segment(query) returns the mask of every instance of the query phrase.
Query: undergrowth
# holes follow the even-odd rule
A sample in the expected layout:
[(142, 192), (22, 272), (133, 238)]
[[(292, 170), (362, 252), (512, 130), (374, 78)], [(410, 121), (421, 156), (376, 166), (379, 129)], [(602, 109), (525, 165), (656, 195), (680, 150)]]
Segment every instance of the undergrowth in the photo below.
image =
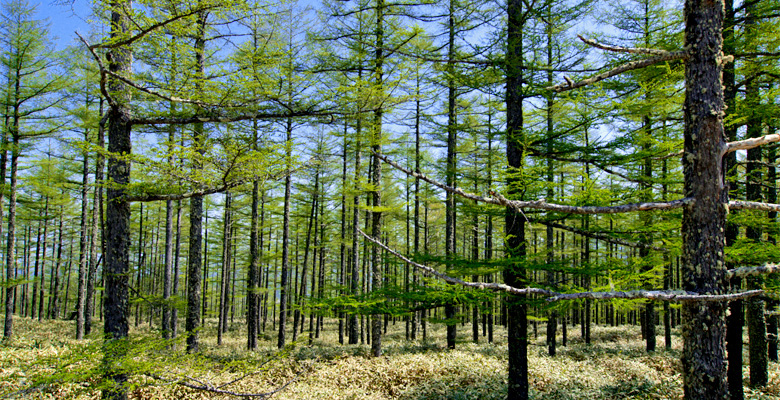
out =
[[(405, 341), (403, 322), (389, 325), (388, 334), (383, 337), (383, 357), (370, 358), (368, 345), (338, 345), (334, 321), (327, 321), (323, 335), (308, 347), (308, 333), (300, 335), (298, 343), (281, 352), (275, 349), (275, 335), (269, 333), (257, 352), (246, 351), (243, 324), (235, 323), (225, 336), (221, 346), (216, 345), (215, 325), (212, 320), (201, 332), (201, 355), (187, 355), (180, 341), (166, 342), (158, 339), (158, 331), (142, 326), (132, 330), (131, 339), (122, 350), (127, 354), (121, 365), (132, 375), (130, 390), (131, 399), (219, 399), (232, 397), (195, 390), (178, 385), (176, 381), (203, 382), (216, 386), (240, 379), (224, 388), (235, 393), (260, 393), (272, 391), (290, 382), (274, 399), (388, 399), (411, 400), (444, 399), (505, 399), (507, 387), (507, 360), (505, 331), (497, 326), (495, 343), (470, 343), (470, 329), (461, 328), (462, 336), (456, 350), (444, 349), (445, 327), (429, 324), (427, 340)], [(680, 399), (682, 395), (679, 337), (674, 336), (672, 350), (664, 350), (662, 337), (658, 337), (659, 351), (647, 355), (637, 327), (603, 327), (593, 326), (593, 344), (585, 345), (573, 328), (568, 347), (559, 346), (556, 357), (547, 356), (543, 335), (529, 340), (529, 380), (532, 398), (550, 400), (613, 399)], [(84, 341), (75, 341), (73, 321), (34, 321), (16, 318), (14, 341), (0, 344), (0, 398), (47, 399), (99, 399), (102, 381), (100, 326)], [(746, 388), (746, 399), (780, 399), (780, 366), (773, 362), (770, 366), (770, 384), (759, 391)]]

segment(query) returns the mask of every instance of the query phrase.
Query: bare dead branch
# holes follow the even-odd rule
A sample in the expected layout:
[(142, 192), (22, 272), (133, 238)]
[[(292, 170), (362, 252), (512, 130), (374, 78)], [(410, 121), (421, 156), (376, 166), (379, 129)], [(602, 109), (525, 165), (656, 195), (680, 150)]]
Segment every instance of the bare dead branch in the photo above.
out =
[(658, 202), (638, 203), (615, 206), (574, 206), (549, 203), (544, 200), (528, 201), (509, 200), (494, 191), (489, 192), (490, 197), (486, 197), (464, 191), (459, 188), (453, 188), (426, 176), (426, 175), (409, 170), (389, 159), (385, 155), (374, 153), (383, 161), (412, 177), (418, 178), (442, 189), (468, 199), (484, 203), (510, 207), (520, 211), (524, 209), (534, 209), (575, 214), (611, 214), (637, 211), (668, 210), (679, 208), (692, 203), (693, 198), (687, 198), (666, 202)]
[(686, 59), (689, 55), (689, 51), (680, 51), (676, 52), (671, 52), (666, 55), (658, 56), (626, 63), (608, 71), (577, 82), (569, 82), (568, 79), (566, 83), (548, 87), (545, 89), (557, 92), (563, 92), (590, 85), (600, 81), (623, 73), (629, 71), (644, 68), (657, 63), (662, 62)]
[(780, 211), (780, 204), (766, 203), (747, 201), (740, 201), (734, 200), (729, 202), (729, 210), (754, 210), (770, 212), (773, 211)]
[(739, 150), (745, 150), (754, 148), (766, 144), (780, 142), (780, 134), (771, 134), (760, 137), (726, 143), (723, 153), (724, 154)]
[(469, 287), (479, 289), (485, 289), (510, 293), (519, 295), (532, 294), (537, 294), (550, 296), (558, 293), (539, 288), (526, 288), (522, 289), (513, 287), (499, 283), (471, 282), (467, 282), (457, 278), (452, 277), (440, 272), (433, 268), (413, 261), (385, 245), (381, 242), (368, 235), (357, 227), (357, 231), (368, 240), (403, 261), (446, 282), (460, 285), (465, 287)]
[(741, 278), (749, 276), (772, 273), (776, 272), (780, 272), (780, 264), (768, 263), (761, 266), (753, 267), (743, 267), (727, 270), (727, 278), (739, 277)]
[(625, 53), (638, 54), (648, 54), (660, 56), (668, 56), (674, 53), (666, 50), (647, 48), (630, 48), (618, 46), (614, 46), (600, 43), (596, 41), (591, 39), (587, 39), (580, 35), (577, 35), (580, 40), (589, 45), (595, 47), (599, 49), (608, 51), (613, 52)]
[(662, 301), (682, 302), (687, 301), (731, 301), (760, 295), (765, 292), (762, 290), (752, 290), (743, 292), (722, 294), (698, 294), (693, 292), (677, 291), (668, 291), (634, 290), (636, 291), (616, 292), (586, 292), (578, 293), (562, 294), (546, 299), (549, 301), (574, 300), (581, 299), (593, 299), (597, 300), (608, 299), (646, 299)]
[(520, 295), (535, 294), (546, 296), (549, 302), (566, 300), (589, 299), (603, 300), (612, 299), (645, 299), (680, 302), (687, 301), (728, 301), (755, 296), (763, 294), (763, 290), (755, 290), (737, 293), (719, 294), (699, 294), (694, 292), (661, 290), (657, 291), (647, 290), (598, 292), (560, 293), (540, 288), (518, 288), (499, 283), (467, 282), (442, 273), (431, 267), (420, 264), (413, 261), (368, 235), (358, 228), (357, 231), (366, 239), (398, 258), (416, 268), (429, 273), (446, 282), (476, 289), (497, 291)]

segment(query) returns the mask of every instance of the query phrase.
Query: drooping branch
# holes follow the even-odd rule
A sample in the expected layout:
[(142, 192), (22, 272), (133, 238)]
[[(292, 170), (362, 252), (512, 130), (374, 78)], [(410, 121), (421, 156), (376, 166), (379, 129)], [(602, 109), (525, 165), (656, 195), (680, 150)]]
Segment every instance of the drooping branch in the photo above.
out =
[(742, 267), (731, 269), (727, 271), (727, 278), (731, 278), (736, 277), (743, 278), (749, 276), (780, 272), (780, 264), (770, 263), (761, 266), (753, 267)]
[(485, 289), (510, 293), (519, 295), (536, 294), (550, 296), (558, 294), (545, 289), (537, 288), (526, 288), (522, 289), (513, 287), (499, 283), (471, 282), (467, 282), (457, 278), (452, 277), (440, 272), (433, 268), (422, 264), (417, 263), (411, 260), (372, 237), (363, 232), (361, 229), (357, 228), (358, 233), (368, 240), (396, 257), (420, 270), (427, 272), (446, 282), (472, 288), (481, 289)]
[(621, 239), (606, 235), (587, 231), (566, 225), (550, 221), (546, 221), (532, 218), (528, 222), (536, 223), (567, 231), (591, 238), (603, 241), (608, 243), (635, 248), (645, 248), (656, 251), (664, 252), (668, 252), (669, 250), (665, 248), (659, 247), (649, 244)]
[(576, 214), (607, 214), (624, 213), (636, 211), (667, 210), (679, 208), (692, 203), (693, 198), (687, 198), (666, 202), (656, 202), (638, 203), (615, 206), (572, 206), (545, 202), (545, 200), (525, 201), (510, 200), (491, 190), (489, 198), (464, 191), (459, 188), (454, 188), (437, 181), (424, 175), (405, 168), (381, 154), (376, 154), (379, 158), (388, 164), (412, 177), (418, 178), (442, 189), (468, 199), (484, 203), (510, 207), (520, 211), (524, 209), (537, 209), (549, 211)]
[(723, 153), (724, 154), (739, 150), (746, 150), (761, 146), (762, 145), (773, 143), (780, 142), (780, 134), (771, 134), (760, 137), (748, 139), (739, 141), (735, 141), (727, 143), (724, 148)]
[(547, 301), (555, 301), (585, 299), (592, 299), (596, 300), (607, 299), (648, 299), (662, 301), (680, 302), (689, 301), (731, 301), (760, 295), (765, 292), (762, 290), (752, 290), (743, 292), (711, 295), (703, 294), (699, 294), (692, 292), (660, 290), (662, 291), (642, 290), (634, 290), (636, 291), (614, 292), (586, 292), (561, 294), (547, 299)]
[(446, 282), (476, 289), (491, 290), (521, 295), (532, 294), (547, 296), (547, 301), (553, 302), (566, 300), (589, 299), (603, 300), (614, 299), (646, 299), (677, 302), (690, 301), (728, 301), (755, 296), (763, 294), (763, 290), (753, 290), (744, 292), (723, 294), (700, 294), (692, 292), (661, 290), (656, 291), (648, 290), (568, 293), (560, 293), (540, 288), (518, 288), (499, 283), (467, 282), (442, 273), (433, 268), (413, 261), (368, 235), (358, 228), (357, 231), (366, 239), (394, 256), (416, 268), (429, 273)]
[(754, 210), (770, 212), (775, 211), (775, 212), (780, 211), (780, 204), (767, 203), (748, 201), (738, 201), (734, 200), (729, 202), (729, 210)]
[(562, 92), (571, 90), (590, 85), (600, 81), (623, 73), (629, 71), (644, 68), (662, 62), (686, 59), (689, 55), (689, 51), (668, 52), (668, 54), (630, 62), (621, 65), (608, 71), (580, 81), (574, 82), (567, 78), (565, 83), (545, 88), (557, 92)]
[(578, 34), (578, 38), (585, 43), (596, 48), (612, 52), (626, 53), (637, 54), (649, 54), (659, 56), (669, 56), (675, 53), (666, 50), (647, 48), (631, 48), (616, 46), (609, 45), (600, 43), (594, 40), (585, 38)]

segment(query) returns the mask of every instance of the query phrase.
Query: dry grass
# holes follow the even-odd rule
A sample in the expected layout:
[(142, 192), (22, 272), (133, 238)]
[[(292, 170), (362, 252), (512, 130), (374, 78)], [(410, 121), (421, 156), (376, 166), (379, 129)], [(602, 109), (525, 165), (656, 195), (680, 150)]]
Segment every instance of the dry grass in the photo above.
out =
[[(335, 321), (329, 321), (321, 338), (315, 339), (313, 347), (303, 345), (309, 340), (306, 332), (299, 339), (299, 345), (286, 356), (267, 364), (266, 368), (225, 388), (237, 392), (262, 392), (271, 390), (297, 377), (296, 381), (274, 396), (275, 399), (504, 399), (506, 391), (506, 342), (504, 329), (497, 328), (496, 343), (469, 343), (470, 327), (460, 328), (463, 341), (454, 352), (443, 349), (445, 332), (442, 326), (429, 326), (429, 341), (405, 342), (402, 322), (392, 325), (383, 340), (384, 356), (370, 359), (367, 345), (342, 346), (337, 344)], [(594, 343), (588, 347), (579, 341), (578, 329), (570, 329), (573, 339), (568, 347), (560, 347), (557, 357), (547, 357), (543, 336), (532, 340), (529, 352), (529, 377), (533, 399), (677, 399), (682, 397), (679, 356), (681, 340), (674, 336), (672, 351), (661, 350), (648, 356), (636, 327), (594, 327)], [(73, 322), (55, 321), (37, 322), (16, 318), (15, 328), (17, 335), (13, 342), (0, 345), (0, 397), (40, 399), (99, 399), (99, 393), (87, 383), (96, 383), (95, 370), (89, 367), (99, 364), (98, 333), (82, 344), (73, 340)], [(244, 326), (236, 323), (227, 334), (222, 346), (216, 346), (215, 326), (209, 324), (202, 335), (203, 357), (196, 358), (155, 350), (152, 354), (135, 357), (142, 367), (170, 377), (190, 376), (216, 384), (225, 383), (253, 370), (275, 352), (275, 340), (262, 340), (261, 350), (255, 353), (245, 351)], [(207, 399), (230, 398), (196, 391), (149, 378), (135, 378), (131, 399)], [(770, 366), (770, 385), (761, 391), (746, 390), (747, 399), (780, 399), (780, 366), (773, 362)], [(85, 381), (80, 384), (62, 382), (39, 387), (37, 391), (18, 392), (29, 387), (36, 377), (54, 375), (65, 370), (72, 371), (70, 375), (61, 374), (66, 380)], [(157, 335), (146, 326), (132, 331), (134, 337)], [(68, 361), (68, 365), (54, 366), (55, 360)], [(663, 348), (663, 337), (658, 337), (659, 348)]]

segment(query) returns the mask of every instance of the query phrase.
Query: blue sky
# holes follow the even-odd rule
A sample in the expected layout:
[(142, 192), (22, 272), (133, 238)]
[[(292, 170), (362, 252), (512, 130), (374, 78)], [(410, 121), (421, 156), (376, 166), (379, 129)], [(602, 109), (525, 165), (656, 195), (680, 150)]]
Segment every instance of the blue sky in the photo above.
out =
[(77, 31), (83, 35), (88, 33), (89, 27), (86, 21), (89, 17), (90, 13), (90, 2), (83, 0), (73, 0), (53, 1), (47, 1), (39, 3), (32, 2), (33, 5), (37, 4), (38, 17), (49, 21), (51, 35), (59, 49), (75, 43), (76, 38), (75, 33)]

